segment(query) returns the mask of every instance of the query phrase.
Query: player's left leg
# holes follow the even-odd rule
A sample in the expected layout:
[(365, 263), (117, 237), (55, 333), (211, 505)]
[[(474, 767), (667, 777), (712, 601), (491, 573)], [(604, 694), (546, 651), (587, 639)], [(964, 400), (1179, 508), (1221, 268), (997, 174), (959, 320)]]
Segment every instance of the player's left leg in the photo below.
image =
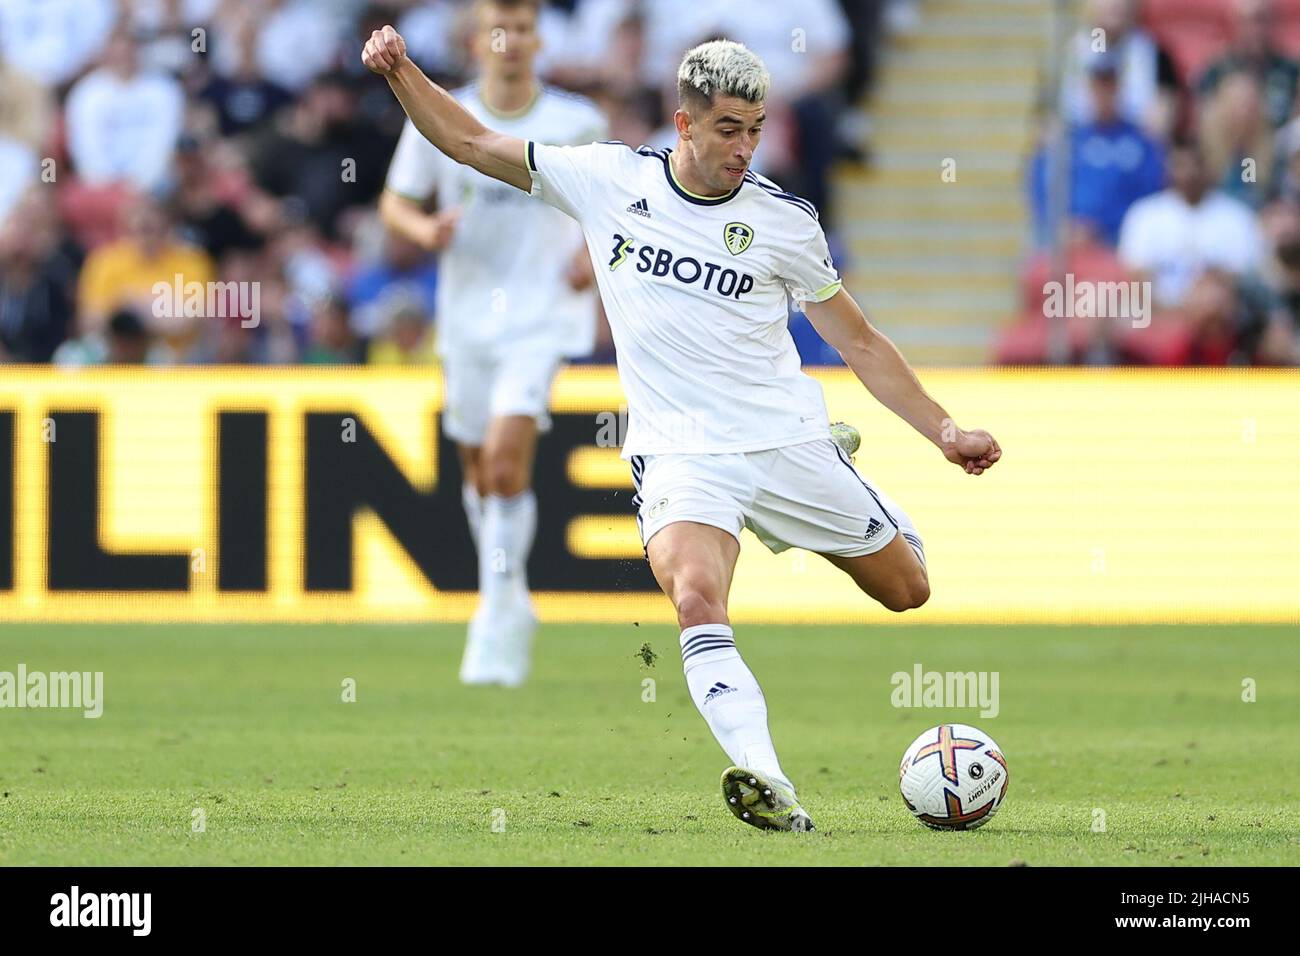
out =
[[(894, 535), (883, 548), (865, 553), (858, 553), (852, 548), (822, 551), (823, 556), (850, 576), (862, 591), (891, 611), (900, 612), (921, 607), (931, 595), (922, 541), (911, 519), (889, 495), (858, 474), (844, 454), (839, 454), (840, 459), (866, 492), (869, 498), (858, 495), (857, 500), (866, 513), (891, 526)], [(857, 492), (845, 477), (844, 483), (850, 496)]]
[(821, 555), (848, 574), (862, 591), (891, 611), (900, 612), (921, 607), (928, 599), (930, 592), (927, 572), (916, 548), (901, 534), (897, 534), (883, 549), (874, 553), (850, 557), (827, 553)]

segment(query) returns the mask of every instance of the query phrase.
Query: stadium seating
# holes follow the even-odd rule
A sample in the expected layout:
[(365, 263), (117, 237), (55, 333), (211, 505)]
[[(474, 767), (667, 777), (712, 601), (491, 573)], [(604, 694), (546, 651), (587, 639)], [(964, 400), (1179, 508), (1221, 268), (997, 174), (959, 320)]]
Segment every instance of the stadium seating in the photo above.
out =
[[(1234, 0), (1143, 0), (1140, 13), (1141, 24), (1171, 53), (1184, 83), (1193, 88), (1205, 68), (1228, 49), (1233, 28)], [(1042, 256), (1030, 260), (1021, 270), (1021, 317), (1000, 332), (994, 345), (995, 361), (1010, 364), (1035, 364), (1048, 360), (1050, 321), (1043, 316), (1044, 284), (1052, 277), (1050, 258)], [(1195, 361), (1194, 336), (1186, 318), (1179, 313), (1157, 313), (1148, 329), (1122, 331), (1116, 343), (1130, 361), (1156, 365), (1175, 365)], [(1073, 250), (1067, 268), (1078, 282), (1126, 281), (1128, 277), (1112, 252), (1097, 247)], [(1274, 0), (1278, 43), (1287, 54), (1300, 58), (1300, 0)], [(1067, 335), (1072, 351), (1077, 352), (1086, 342), (1087, 322), (1066, 320)]]
[(1146, 27), (1168, 51), (1176, 63), (1184, 82), (1192, 82), (1221, 51), (1228, 41), (1230, 20), (1227, 3), (1222, 0), (1147, 0), (1143, 9), (1143, 21)]
[[(1022, 365), (1044, 364), (1049, 358), (1050, 322), (1045, 314), (1046, 285), (1054, 276), (1050, 255), (1041, 255), (1032, 259), (1022, 274), (1022, 310), (1020, 320), (1000, 332), (995, 349), (995, 359), (999, 364)], [(1183, 318), (1173, 312), (1155, 315), (1150, 326), (1142, 329), (1124, 328), (1116, 336), (1116, 344), (1133, 364), (1177, 365), (1182, 363), (1190, 348), (1190, 333)], [(1132, 278), (1111, 249), (1093, 245), (1072, 249), (1065, 269), (1074, 275), (1076, 284), (1128, 282)], [(1080, 317), (1066, 320), (1067, 340), (1072, 354), (1081, 354), (1087, 346), (1090, 322)]]
[[(1192, 82), (1225, 49), (1231, 34), (1232, 0), (1145, 0), (1142, 6), (1142, 23), (1168, 49), (1185, 81)], [(1280, 45), (1291, 55), (1300, 55), (1300, 0), (1274, 0), (1278, 21), (1278, 37)]]
[(119, 232), (122, 210), (132, 195), (131, 187), (125, 183), (113, 183), (101, 186), (91, 186), (70, 175), (56, 195), (59, 215), (78, 244), (86, 250), (91, 250), (116, 238)]

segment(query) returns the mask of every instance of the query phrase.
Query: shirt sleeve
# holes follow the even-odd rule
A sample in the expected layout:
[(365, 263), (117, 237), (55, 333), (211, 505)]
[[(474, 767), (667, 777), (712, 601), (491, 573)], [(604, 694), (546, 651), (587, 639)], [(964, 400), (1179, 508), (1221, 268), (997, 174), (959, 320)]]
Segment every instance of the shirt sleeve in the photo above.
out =
[(601, 147), (597, 144), (577, 146), (551, 146), (528, 140), (526, 147), (527, 162), (532, 180), (531, 194), (577, 220), (582, 221), (582, 211), (588, 208), (594, 179), (598, 170), (598, 152)]
[(805, 302), (822, 302), (834, 296), (842, 286), (842, 281), (833, 263), (824, 232), (819, 224), (814, 224), (814, 232), (794, 259), (786, 268), (781, 278), (792, 301), (798, 306)]
[(391, 162), (385, 186), (387, 190), (416, 202), (424, 203), (434, 195), (439, 175), (451, 161), (423, 136), (409, 119), (405, 124)]

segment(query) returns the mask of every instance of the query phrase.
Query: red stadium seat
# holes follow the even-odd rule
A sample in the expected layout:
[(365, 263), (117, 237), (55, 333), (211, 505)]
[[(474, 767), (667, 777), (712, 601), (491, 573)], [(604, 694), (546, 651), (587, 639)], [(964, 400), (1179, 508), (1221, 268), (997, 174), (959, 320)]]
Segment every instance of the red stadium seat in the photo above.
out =
[[(1184, 78), (1193, 82), (1205, 68), (1229, 42), (1232, 29), (1232, 0), (1145, 0), (1142, 6), (1141, 22), (1169, 51)], [(1292, 56), (1300, 57), (1300, 0), (1273, 0), (1277, 21), (1277, 36), (1280, 47)]]
[[(1016, 323), (1001, 330), (995, 343), (995, 360), (1001, 364), (1040, 364), (1047, 361), (1050, 323), (1044, 313), (1045, 285), (1054, 277), (1051, 256), (1044, 254), (1031, 259), (1022, 272), (1022, 298), (1024, 311)], [(1141, 364), (1176, 364), (1176, 359), (1187, 351), (1177, 329), (1155, 328), (1155, 321), (1148, 329), (1127, 331), (1121, 334), (1121, 344), (1134, 360)], [(1081, 245), (1070, 251), (1066, 267), (1076, 282), (1108, 283), (1129, 281), (1132, 277), (1112, 249), (1098, 245)], [(1067, 319), (1067, 336), (1071, 351), (1077, 354), (1086, 348), (1090, 323), (1087, 319)]]
[[(1078, 246), (1069, 253), (1067, 271), (1073, 273), (1076, 281), (1110, 282), (1127, 281), (1131, 278), (1113, 250), (1099, 245)], [(1022, 304), (1027, 310), (1040, 312), (1045, 297), (1044, 286), (1052, 277), (1051, 256), (1044, 254), (1031, 259), (1022, 272)]]
[(1145, 0), (1142, 4), (1141, 19), (1150, 27), (1193, 19), (1205, 20), (1218, 18), (1226, 21), (1231, 12), (1231, 0)]
[(62, 182), (57, 194), (59, 215), (78, 243), (88, 251), (117, 237), (119, 231), (121, 211), (133, 193), (131, 187), (123, 182), (99, 186), (89, 186), (78, 179), (70, 177)]
[[(1160, 366), (1179, 366), (1187, 364), (1192, 346), (1191, 332), (1182, 316), (1176, 313), (1156, 314), (1149, 326), (1143, 329), (1123, 328), (1117, 334), (1116, 343), (1129, 364)], [(1001, 330), (995, 343), (995, 362), (1004, 365), (1038, 365), (1048, 362), (1050, 324), (1040, 311), (1026, 312), (1016, 323)], [(1085, 350), (1087, 335), (1087, 321), (1067, 319), (1067, 337), (1072, 353), (1077, 356)]]
[(1289, 19), (1280, 25), (1277, 31), (1278, 43), (1282, 50), (1292, 57), (1300, 59), (1300, 15), (1292, 19)]
[(1142, 22), (1163, 46), (1168, 50), (1185, 82), (1194, 83), (1199, 74), (1227, 47), (1230, 36), (1230, 5), (1224, 0), (1147, 0), (1142, 9)]
[(1300, 59), (1300, 0), (1273, 0), (1274, 9), (1277, 17), (1277, 36), (1279, 45), (1285, 52), (1294, 57)]
[[(995, 345), (995, 361), (999, 364), (1010, 365), (1043, 364), (1048, 361), (1049, 345), (1051, 323), (1041, 310), (1024, 313), (1015, 324), (1001, 330)], [(1066, 337), (1071, 354), (1076, 355), (1082, 353), (1086, 347), (1089, 331), (1086, 319), (1066, 319)], [(1143, 352), (1140, 360), (1146, 362), (1146, 356)]]
[(1178, 313), (1164, 312), (1155, 315), (1147, 328), (1140, 329), (1128, 328), (1118, 334), (1119, 343), (1124, 350), (1141, 362), (1156, 366), (1178, 366), (1186, 364), (1192, 343), (1191, 332), (1182, 316)]
[(1014, 324), (1000, 330), (994, 348), (994, 361), (1003, 365), (1038, 365), (1046, 362), (1048, 349), (1048, 325), (1040, 310), (1036, 313), (1027, 313)]

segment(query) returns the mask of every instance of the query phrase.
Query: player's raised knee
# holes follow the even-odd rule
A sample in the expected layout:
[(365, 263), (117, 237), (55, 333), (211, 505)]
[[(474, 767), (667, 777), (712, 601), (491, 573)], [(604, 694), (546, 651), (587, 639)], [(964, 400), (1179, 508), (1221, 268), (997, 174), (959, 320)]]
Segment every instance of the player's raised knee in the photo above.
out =
[(929, 599), (930, 591), (927, 576), (922, 572), (917, 574), (901, 577), (881, 598), (881, 603), (888, 609), (895, 612), (901, 612), (921, 607)]

